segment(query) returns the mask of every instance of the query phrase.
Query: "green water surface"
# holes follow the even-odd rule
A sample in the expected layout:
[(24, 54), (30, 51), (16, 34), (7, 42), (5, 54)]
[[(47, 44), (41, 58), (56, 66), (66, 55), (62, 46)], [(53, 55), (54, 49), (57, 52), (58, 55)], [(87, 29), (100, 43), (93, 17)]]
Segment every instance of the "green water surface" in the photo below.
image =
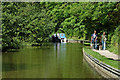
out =
[(21, 49), (17, 52), (11, 52), (3, 53), (2, 56), (2, 77), (5, 78), (101, 78), (101, 76), (90, 67), (83, 58), (82, 49), (82, 45), (78, 43), (49, 43), (48, 45), (40, 47), (29, 47)]

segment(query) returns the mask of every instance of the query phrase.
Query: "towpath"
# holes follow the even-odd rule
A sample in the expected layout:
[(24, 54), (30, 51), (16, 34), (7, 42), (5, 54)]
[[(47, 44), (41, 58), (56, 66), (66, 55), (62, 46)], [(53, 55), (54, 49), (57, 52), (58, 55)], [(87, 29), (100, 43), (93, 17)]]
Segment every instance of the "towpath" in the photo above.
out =
[(114, 60), (120, 60), (120, 56), (118, 56), (118, 55), (111, 52), (107, 50), (97, 50), (93, 49), (93, 51), (97, 52), (101, 55)]

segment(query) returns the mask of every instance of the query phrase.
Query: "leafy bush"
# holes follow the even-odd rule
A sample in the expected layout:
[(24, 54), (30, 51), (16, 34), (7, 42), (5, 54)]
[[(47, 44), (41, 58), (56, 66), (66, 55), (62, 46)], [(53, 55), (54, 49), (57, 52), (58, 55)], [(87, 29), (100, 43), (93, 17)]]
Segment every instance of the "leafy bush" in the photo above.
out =
[(117, 54), (118, 54), (118, 50), (119, 46), (118, 45), (120, 38), (120, 24), (115, 30), (111, 38), (111, 42), (109, 50), (112, 52), (116, 53)]
[[(120, 9), (119, 7), (120, 3), (115, 2), (111, 2), (107, 3), (103, 2), (89, 3), (91, 2), (83, 3), (84, 2), (76, 3), (65, 3), (67, 2), (59, 3), (54, 2), (50, 3), (43, 2), (31, 3), (27, 3), (9, 2), (5, 2), (7, 3), (2, 3), (2, 27), (3, 45), (2, 43), (3, 49), (11, 48), (11, 46), (15, 46), (17, 49), (20, 43), (21, 42), (40, 43), (41, 43), (45, 41), (48, 41), (50, 35), (57, 32), (61, 32), (65, 33), (67, 37), (75, 37), (79, 39), (90, 39), (91, 35), (96, 28), (97, 32), (98, 33), (99, 33), (104, 30), (108, 34), (112, 33), (111, 34), (109, 38), (111, 39), (111, 35), (113, 34), (113, 30), (115, 29), (119, 22), (119, 17), (120, 17), (119, 13)], [(114, 43), (115, 36), (114, 37), (113, 35), (112, 40)]]

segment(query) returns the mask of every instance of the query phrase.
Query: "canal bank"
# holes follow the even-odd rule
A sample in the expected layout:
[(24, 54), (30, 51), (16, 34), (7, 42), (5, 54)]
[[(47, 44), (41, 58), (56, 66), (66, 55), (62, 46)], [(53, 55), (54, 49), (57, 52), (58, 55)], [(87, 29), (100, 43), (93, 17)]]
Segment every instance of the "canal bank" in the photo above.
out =
[[(87, 63), (95, 69), (93, 70), (95, 70), (101, 75), (105, 78), (111, 78), (118, 79), (120, 76), (120, 70), (112, 67), (110, 65), (106, 64), (101, 61), (100, 61), (97, 59), (93, 57), (85, 52), (84, 47), (83, 49), (83, 58), (87, 61), (85, 62), (89, 62)], [(76, 42), (79, 43), (83, 43), (83, 45), (85, 41), (83, 40), (68, 40), (69, 42), (76, 43)], [(111, 54), (107, 57), (111, 59), (112, 58), (114, 59), (112, 60), (115, 60), (117, 59), (115, 59), (114, 58), (113, 54), (111, 55)], [(110, 55), (113, 56), (113, 57), (109, 57)], [(99, 53), (102, 57), (104, 55), (102, 55)], [(118, 61), (119, 58), (117, 58)], [(116, 58), (116, 55), (115, 57), (115, 58)], [(89, 41), (88, 40), (88, 42), (89, 42)], [(93, 49), (93, 51), (94, 51), (94, 50)], [(97, 50), (96, 49), (96, 51), (97, 51)], [(109, 53), (110, 53), (110, 52), (109, 51)], [(107, 53), (106, 52), (106, 54), (107, 54)], [(105, 55), (105, 57), (106, 57), (106, 56)], [(117, 63), (117, 65), (118, 65), (118, 64)]]
[(83, 50), (83, 56), (88, 63), (90, 65), (100, 74), (105, 78), (111, 78), (118, 79), (120, 76), (120, 70), (114, 68), (102, 62), (88, 54), (84, 51), (84, 47)]

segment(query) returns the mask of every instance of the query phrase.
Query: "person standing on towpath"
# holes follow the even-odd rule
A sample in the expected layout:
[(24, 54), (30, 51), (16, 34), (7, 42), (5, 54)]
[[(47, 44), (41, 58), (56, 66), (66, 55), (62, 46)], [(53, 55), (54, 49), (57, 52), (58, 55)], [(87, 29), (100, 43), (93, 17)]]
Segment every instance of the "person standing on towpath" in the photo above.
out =
[(106, 36), (104, 31), (103, 34), (101, 37), (102, 45), (102, 49), (105, 50), (106, 48)]
[(94, 32), (91, 36), (91, 48), (94, 47), (94, 49), (97, 49), (97, 37), (96, 30), (94, 30)]

